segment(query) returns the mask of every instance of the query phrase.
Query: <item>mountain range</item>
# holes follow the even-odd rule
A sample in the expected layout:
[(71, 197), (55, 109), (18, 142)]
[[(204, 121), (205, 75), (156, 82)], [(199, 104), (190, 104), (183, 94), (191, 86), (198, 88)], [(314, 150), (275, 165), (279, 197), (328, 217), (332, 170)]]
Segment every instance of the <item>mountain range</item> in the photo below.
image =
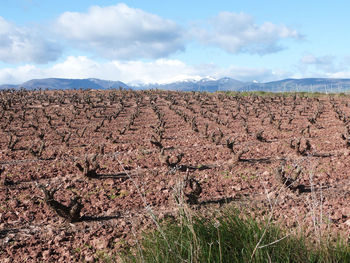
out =
[(17, 89), (22, 88), (30, 90), (37, 89), (86, 89), (118, 89), (118, 88), (139, 90), (146, 89), (156, 89), (182, 91), (204, 91), (208, 92), (223, 91), (258, 91), (281, 92), (299, 91), (324, 92), (328, 93), (333, 92), (342, 92), (350, 90), (350, 79), (313, 78), (293, 79), (286, 79), (277, 81), (261, 83), (253, 82), (243, 82), (227, 77), (218, 79), (206, 78), (199, 80), (189, 80), (181, 81), (165, 84), (126, 84), (120, 81), (112, 81), (93, 78), (83, 79), (66, 79), (58, 78), (36, 79), (31, 80), (18, 85), (0, 85), (0, 89)]

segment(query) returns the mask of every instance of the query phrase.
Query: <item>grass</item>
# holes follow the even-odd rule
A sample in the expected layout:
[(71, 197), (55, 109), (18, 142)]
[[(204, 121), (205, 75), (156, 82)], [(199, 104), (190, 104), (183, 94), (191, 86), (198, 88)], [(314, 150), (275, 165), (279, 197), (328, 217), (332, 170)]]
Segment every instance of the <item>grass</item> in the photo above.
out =
[(259, 222), (249, 217), (242, 215), (238, 210), (230, 209), (224, 212), (219, 217), (206, 217), (202, 215), (192, 216), (184, 209), (177, 220), (165, 221), (161, 224), (161, 230), (145, 232), (137, 247), (124, 252), (122, 256), (124, 262), (237, 262), (342, 262), (350, 262), (350, 247), (341, 241), (333, 242), (325, 240), (315, 245), (310, 242), (304, 236), (289, 235), (279, 226), (271, 224), (266, 228), (266, 222)]

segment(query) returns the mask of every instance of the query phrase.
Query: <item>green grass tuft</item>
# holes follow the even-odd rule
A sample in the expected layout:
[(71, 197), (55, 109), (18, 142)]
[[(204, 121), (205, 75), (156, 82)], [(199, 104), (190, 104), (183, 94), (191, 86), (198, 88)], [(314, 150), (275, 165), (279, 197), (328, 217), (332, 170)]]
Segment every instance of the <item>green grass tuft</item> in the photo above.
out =
[[(243, 219), (236, 210), (226, 212), (219, 217), (208, 219), (202, 216), (195, 216), (190, 219), (183, 217), (178, 221), (167, 222), (162, 224), (162, 231), (154, 231), (146, 233), (141, 240), (138, 249), (126, 252), (123, 256), (124, 262), (157, 262), (161, 263), (170, 262), (280, 262), (350, 262), (350, 247), (340, 242), (336, 244), (324, 243), (318, 247), (307, 244), (307, 240), (303, 237), (289, 236), (279, 227), (275, 225), (269, 225), (265, 233), (265, 222), (259, 223), (251, 218)], [(263, 240), (259, 243), (259, 239), (263, 236)], [(261, 245), (255, 250), (258, 243)]]

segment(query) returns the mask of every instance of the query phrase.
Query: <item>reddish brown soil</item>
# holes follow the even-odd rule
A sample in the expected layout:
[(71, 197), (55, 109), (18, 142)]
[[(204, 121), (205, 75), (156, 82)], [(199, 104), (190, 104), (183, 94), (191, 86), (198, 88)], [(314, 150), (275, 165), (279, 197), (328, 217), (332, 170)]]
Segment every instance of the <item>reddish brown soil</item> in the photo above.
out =
[[(349, 232), (350, 212), (348, 205), (350, 198), (350, 151), (347, 147), (348, 136), (350, 148), (350, 98), (324, 96), (317, 98), (293, 97), (242, 97), (226, 96), (222, 94), (185, 93), (152, 91), (132, 92), (133, 91), (22, 91), (0, 92), (0, 168), (6, 169), (1, 173), (0, 198), (0, 262), (58, 262), (85, 261), (92, 262), (107, 256), (117, 255), (121, 248), (134, 244), (135, 238), (143, 229), (154, 227), (149, 210), (161, 218), (175, 211), (173, 187), (188, 174), (198, 180), (203, 190), (195, 209), (210, 207), (218, 208), (223, 203), (231, 203), (242, 208), (247, 206), (254, 216), (274, 205), (274, 218), (289, 227), (303, 227), (309, 234), (322, 233), (328, 229), (347, 237)], [(80, 196), (83, 204), (80, 222), (69, 223), (46, 204), (39, 185), (58, 190), (53, 197), (67, 206), (73, 196)], [(176, 167), (169, 167), (162, 162), (158, 148), (149, 141), (157, 135), (161, 121), (165, 122), (162, 144), (173, 162), (176, 155), (183, 153), (183, 158)], [(96, 178), (86, 178), (76, 166), (76, 162), (83, 164), (85, 155), (97, 154), (99, 166)], [(288, 188), (276, 174), (277, 169), (283, 167), (286, 177), (293, 177), (299, 168), (300, 173), (293, 184)], [(233, 154), (225, 143), (234, 139)], [(259, 131), (263, 131), (261, 138), (256, 138)], [(43, 142), (46, 146), (38, 153)], [(312, 148), (307, 149), (307, 140)]]

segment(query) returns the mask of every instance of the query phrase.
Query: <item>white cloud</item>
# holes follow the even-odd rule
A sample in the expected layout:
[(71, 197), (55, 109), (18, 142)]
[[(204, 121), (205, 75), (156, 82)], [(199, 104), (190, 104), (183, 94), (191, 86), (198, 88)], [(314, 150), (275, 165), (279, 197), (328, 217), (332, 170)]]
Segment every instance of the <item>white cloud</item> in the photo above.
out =
[(181, 28), (174, 22), (146, 12), (142, 10), (131, 8), (121, 3), (114, 6), (103, 7), (95, 6), (91, 7), (87, 13), (70, 12), (66, 12), (61, 15), (56, 22), (56, 29), (65, 38), (72, 41), (77, 46), (90, 51), (94, 51), (106, 58), (113, 59), (157, 58), (163, 57), (180, 50), (184, 50), (183, 32)]
[(254, 80), (263, 81), (267, 81), (281, 77), (282, 75), (269, 69), (259, 68), (243, 68), (235, 66), (224, 68), (218, 66), (214, 64), (198, 65), (189, 65), (179, 60), (167, 59), (159, 59), (151, 62), (133, 61), (116, 61), (98, 62), (83, 56), (74, 57), (70, 56), (65, 61), (58, 63), (46, 68), (42, 68), (32, 65), (27, 65), (14, 68), (6, 68), (0, 69), (0, 84), (18, 84), (34, 78), (48, 78), (52, 77), (63, 78), (97, 78), (109, 80), (119, 80), (128, 83), (167, 83), (189, 79), (198, 79), (210, 76), (218, 78), (228, 76), (239, 80), (250, 81)]
[(341, 62), (337, 59), (337, 57), (330, 55), (316, 56), (312, 54), (306, 54), (300, 59), (298, 67), (299, 71), (304, 74), (318, 76), (333, 76), (333, 74), (340, 74), (340, 72), (344, 72), (344, 71), (347, 67), (347, 63)]
[(332, 74), (327, 74), (327, 77), (332, 78), (350, 78), (350, 71), (339, 71), (341, 72), (330, 73)]
[(333, 63), (334, 57), (329, 55), (321, 56), (317, 57), (311, 54), (306, 54), (308, 55), (304, 55), (301, 59), (301, 63), (305, 64), (314, 65), (328, 65)]
[(4, 18), (0, 17), (0, 61), (8, 63), (35, 62), (33, 63), (46, 63), (50, 61), (56, 60), (61, 54), (61, 50), (60, 46), (56, 43), (52, 41), (47, 40), (41, 37), (39, 33), (33, 29), (26, 28), (22, 27), (18, 27), (6, 21)]
[(277, 70), (277, 71), (271, 69), (265, 68), (253, 68), (243, 67), (231, 66), (227, 71), (226, 75), (231, 76), (236, 79), (243, 81), (251, 82), (252, 81), (265, 82), (282, 79), (288, 76), (288, 72), (285, 72), (281, 70)]
[(303, 36), (295, 30), (284, 25), (277, 25), (270, 22), (266, 22), (261, 25), (255, 24), (253, 17), (244, 13), (222, 12), (209, 21), (209, 25), (205, 28), (195, 28), (194, 33), (201, 43), (214, 46), (218, 46), (223, 49), (232, 54), (239, 53), (246, 53), (263, 55), (265, 54), (277, 52), (283, 49), (279, 42), (283, 39), (299, 39)]

